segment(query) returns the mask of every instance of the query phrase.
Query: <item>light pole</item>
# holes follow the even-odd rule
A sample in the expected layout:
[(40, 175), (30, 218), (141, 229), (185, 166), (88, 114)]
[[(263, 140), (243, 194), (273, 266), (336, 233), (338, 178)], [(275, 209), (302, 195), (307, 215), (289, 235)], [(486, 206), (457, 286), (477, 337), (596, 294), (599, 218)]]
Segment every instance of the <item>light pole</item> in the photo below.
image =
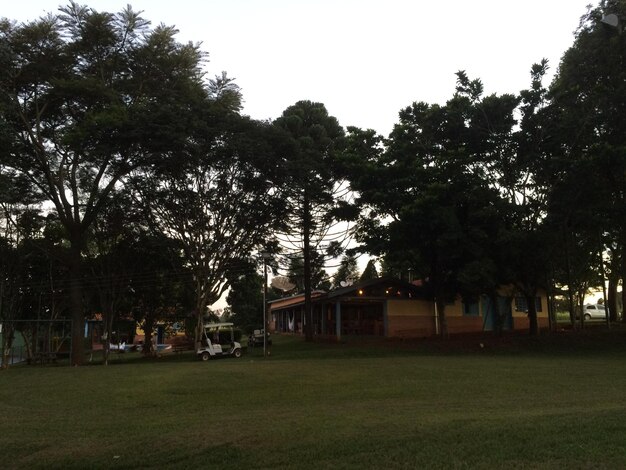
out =
[(264, 276), (263, 295), (263, 355), (265, 359), (267, 352), (267, 329), (268, 325), (267, 318), (267, 306), (266, 302), (267, 294), (267, 260), (271, 258), (271, 254), (267, 252), (262, 252), (261, 255), (263, 259)]

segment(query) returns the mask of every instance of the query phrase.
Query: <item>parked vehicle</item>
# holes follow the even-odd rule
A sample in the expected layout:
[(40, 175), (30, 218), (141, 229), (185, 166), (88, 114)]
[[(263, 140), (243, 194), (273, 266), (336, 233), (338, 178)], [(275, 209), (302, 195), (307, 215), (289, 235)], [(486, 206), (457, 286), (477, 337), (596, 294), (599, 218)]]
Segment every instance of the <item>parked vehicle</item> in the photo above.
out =
[(235, 331), (233, 323), (211, 323), (204, 325), (204, 330), (201, 342), (197, 345), (196, 350), (198, 357), (204, 361), (217, 357), (232, 356), (239, 358), (242, 354), (241, 344), (235, 340)]
[[(252, 334), (248, 336), (248, 347), (263, 346), (264, 329), (256, 329)], [(267, 334), (267, 346), (272, 344), (271, 336), (269, 332)]]
[(606, 309), (604, 305), (600, 304), (586, 304), (583, 308), (583, 313), (585, 321), (593, 319), (599, 319), (606, 320)]

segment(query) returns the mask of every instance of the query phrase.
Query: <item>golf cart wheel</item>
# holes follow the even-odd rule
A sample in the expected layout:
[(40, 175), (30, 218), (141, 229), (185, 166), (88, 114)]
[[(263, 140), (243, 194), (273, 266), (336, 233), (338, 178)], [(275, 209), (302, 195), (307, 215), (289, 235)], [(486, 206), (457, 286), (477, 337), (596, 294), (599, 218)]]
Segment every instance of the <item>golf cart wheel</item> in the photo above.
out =
[(204, 361), (208, 361), (210, 358), (210, 354), (206, 351), (201, 354), (201, 360)]
[(242, 356), (242, 352), (240, 348), (238, 348), (234, 350), (233, 354), (235, 358), (240, 358)]

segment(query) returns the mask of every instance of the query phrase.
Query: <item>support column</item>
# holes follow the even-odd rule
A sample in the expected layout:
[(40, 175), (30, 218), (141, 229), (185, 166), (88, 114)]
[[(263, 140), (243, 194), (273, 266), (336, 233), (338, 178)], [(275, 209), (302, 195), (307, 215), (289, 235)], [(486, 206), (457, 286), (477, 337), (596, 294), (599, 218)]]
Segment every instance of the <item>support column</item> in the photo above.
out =
[(337, 341), (341, 341), (341, 304), (338, 300), (335, 305), (336, 328), (336, 333)]
[(384, 333), (384, 337), (388, 337), (389, 335), (389, 330), (388, 309), (388, 303), (385, 299), (385, 301), (383, 301), (383, 319)]

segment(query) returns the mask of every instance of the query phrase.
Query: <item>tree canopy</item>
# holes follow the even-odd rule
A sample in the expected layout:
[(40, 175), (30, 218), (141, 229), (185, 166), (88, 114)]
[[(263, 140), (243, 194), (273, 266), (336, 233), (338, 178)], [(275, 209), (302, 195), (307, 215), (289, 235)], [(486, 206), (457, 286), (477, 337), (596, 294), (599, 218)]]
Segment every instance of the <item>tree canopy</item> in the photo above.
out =
[[(0, 173), (7, 176), (20, 175), (35, 191), (52, 204), (70, 245), (69, 267), (73, 327), (72, 346), (72, 362), (79, 365), (83, 360), (83, 325), (84, 319), (83, 258), (88, 231), (104, 207), (109, 204), (114, 190), (127, 183), (131, 174), (156, 171), (165, 174), (193, 155), (202, 154), (194, 140), (205, 130), (205, 117), (229, 114), (240, 107), (240, 95), (237, 88), (224, 74), (207, 83), (202, 70), (206, 56), (197, 44), (176, 42), (176, 29), (162, 25), (151, 28), (149, 22), (129, 7), (118, 13), (105, 13), (71, 2), (58, 13), (19, 25), (4, 19), (0, 26)], [(230, 125), (221, 132), (211, 132), (204, 142), (222, 138)], [(154, 189), (155, 199), (168, 183), (165, 177)], [(250, 184), (263, 184), (264, 177), (255, 178), (248, 170)], [(222, 229), (234, 231), (236, 227), (224, 225)], [(231, 170), (227, 165), (223, 165), (224, 176)], [(211, 285), (222, 284), (222, 280), (213, 280)], [(200, 182), (200, 186), (212, 184)]]

